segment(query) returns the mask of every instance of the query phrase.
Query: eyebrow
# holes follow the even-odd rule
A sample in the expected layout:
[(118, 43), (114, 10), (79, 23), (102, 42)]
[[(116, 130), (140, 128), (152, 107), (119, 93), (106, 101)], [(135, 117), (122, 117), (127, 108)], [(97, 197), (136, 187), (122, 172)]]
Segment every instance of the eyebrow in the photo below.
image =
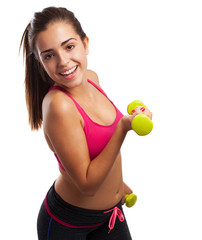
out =
[[(74, 38), (70, 38), (65, 41), (61, 43), (61, 46), (65, 45), (67, 43), (71, 40), (76, 40), (76, 41), (78, 40)], [(42, 55), (40, 54), (45, 53), (53, 51), (55, 49), (48, 49), (43, 51), (39, 54)]]

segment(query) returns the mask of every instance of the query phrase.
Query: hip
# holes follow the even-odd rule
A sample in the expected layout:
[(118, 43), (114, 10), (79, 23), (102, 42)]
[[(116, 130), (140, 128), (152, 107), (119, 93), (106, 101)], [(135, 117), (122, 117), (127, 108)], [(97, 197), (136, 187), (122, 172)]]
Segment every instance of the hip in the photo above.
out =
[(117, 207), (122, 211), (121, 199), (117, 204), (116, 204), (107, 209), (98, 210), (92, 209), (82, 208), (71, 204), (63, 200), (60, 196), (55, 190), (55, 184), (53, 184), (51, 188), (49, 190), (44, 200), (43, 204), (46, 209), (47, 213), (55, 220), (63, 225), (65, 225), (74, 228), (74, 226), (78, 227), (79, 229), (79, 226), (90, 227), (94, 227), (98, 226), (102, 224), (108, 220), (110, 214), (106, 214), (109, 210), (114, 208)]
[(93, 239), (120, 239), (131, 240), (130, 234), (122, 207), (121, 201), (110, 209), (98, 210), (86, 209), (74, 206), (66, 202), (59, 196), (55, 190), (53, 185), (48, 192), (39, 212), (37, 223), (38, 236), (40, 240), (51, 239), (87, 239), (88, 236)]

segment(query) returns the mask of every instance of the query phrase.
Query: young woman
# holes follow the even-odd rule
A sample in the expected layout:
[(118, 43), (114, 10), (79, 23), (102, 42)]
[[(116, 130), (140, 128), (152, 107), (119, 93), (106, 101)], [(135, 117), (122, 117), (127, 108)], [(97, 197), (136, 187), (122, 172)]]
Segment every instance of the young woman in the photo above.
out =
[[(28, 25), (23, 35), (21, 44), (23, 48), (26, 61), (25, 70), (25, 86), (26, 98), (31, 128), (37, 130), (43, 125), (44, 133), (48, 145), (55, 155), (59, 165), (60, 175), (49, 190), (42, 204), (38, 217), (37, 226), (39, 240), (52, 239), (62, 240), (69, 239), (74, 240), (83, 239), (106, 239), (127, 240), (131, 237), (122, 208), (125, 200), (123, 195), (132, 193), (131, 189), (123, 182), (120, 149), (126, 135), (131, 128), (131, 120), (138, 114), (143, 112), (138, 108), (133, 116), (123, 116), (107, 96), (100, 86), (97, 74), (87, 69), (87, 59), (89, 44), (88, 38), (82, 29), (80, 24), (73, 13), (64, 8), (49, 7), (40, 12), (35, 13), (34, 17)], [(146, 108), (145, 113), (151, 118), (151, 112)]]

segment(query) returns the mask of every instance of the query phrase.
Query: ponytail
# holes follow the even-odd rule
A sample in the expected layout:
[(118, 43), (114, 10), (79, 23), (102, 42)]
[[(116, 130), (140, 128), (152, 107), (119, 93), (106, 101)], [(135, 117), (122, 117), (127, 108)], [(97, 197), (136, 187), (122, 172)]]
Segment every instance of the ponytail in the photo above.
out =
[(22, 39), (20, 45), (20, 50), (23, 45), (23, 57), (25, 64), (25, 96), (28, 113), (29, 119), (29, 123), (31, 127), (32, 130), (37, 130), (41, 128), (42, 122), (42, 102), (44, 97), (48, 91), (48, 90), (54, 83), (52, 79), (51, 79), (43, 68), (39, 61), (36, 59), (35, 55), (31, 50), (29, 44), (29, 40), (28, 36), (29, 36), (30, 23), (29, 23), (23, 34)]

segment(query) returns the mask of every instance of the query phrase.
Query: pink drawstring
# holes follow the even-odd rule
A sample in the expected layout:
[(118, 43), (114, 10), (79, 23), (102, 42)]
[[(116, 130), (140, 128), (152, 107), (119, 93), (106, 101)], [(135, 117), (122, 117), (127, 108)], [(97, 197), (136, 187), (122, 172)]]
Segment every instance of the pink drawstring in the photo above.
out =
[(117, 215), (119, 219), (122, 223), (124, 220), (124, 216), (121, 210), (117, 207), (114, 208), (108, 211), (103, 212), (106, 213), (113, 211), (113, 212), (109, 221), (109, 226), (108, 224), (110, 231), (109, 229), (108, 235), (112, 229), (113, 229), (115, 224), (116, 219)]

